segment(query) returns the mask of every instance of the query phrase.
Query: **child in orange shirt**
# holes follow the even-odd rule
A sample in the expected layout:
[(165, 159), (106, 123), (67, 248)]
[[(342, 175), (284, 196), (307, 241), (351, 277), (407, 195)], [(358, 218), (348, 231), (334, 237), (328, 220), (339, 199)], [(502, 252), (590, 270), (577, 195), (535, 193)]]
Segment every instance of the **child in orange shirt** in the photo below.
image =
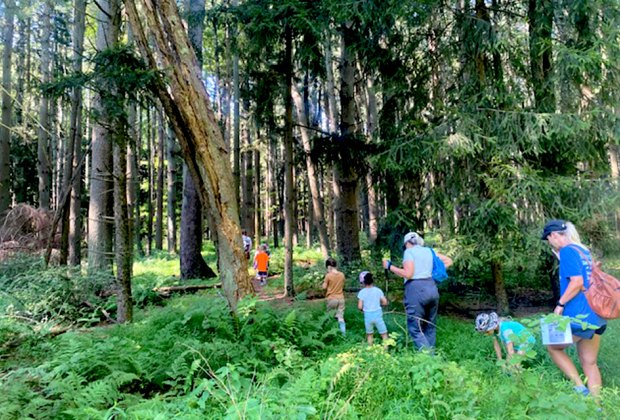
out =
[(266, 251), (265, 245), (261, 245), (258, 250), (255, 256), (253, 265), (257, 272), (257, 278), (260, 282), (260, 285), (263, 286), (266, 284), (266, 279), (268, 275), (268, 266), (270, 258)]

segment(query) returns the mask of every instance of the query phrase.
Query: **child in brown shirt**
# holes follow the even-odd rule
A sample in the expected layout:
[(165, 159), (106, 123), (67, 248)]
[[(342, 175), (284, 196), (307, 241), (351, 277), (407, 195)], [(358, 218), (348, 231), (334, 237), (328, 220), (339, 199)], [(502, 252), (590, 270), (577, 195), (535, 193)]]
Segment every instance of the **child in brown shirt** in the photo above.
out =
[(339, 327), (343, 335), (346, 333), (346, 325), (344, 319), (344, 315), (345, 303), (343, 290), (344, 288), (345, 277), (343, 273), (337, 270), (337, 262), (331, 257), (326, 260), (325, 266), (326, 265), (327, 274), (325, 276), (322, 288), (326, 290), (326, 304), (328, 312), (336, 311), (335, 316), (338, 321)]

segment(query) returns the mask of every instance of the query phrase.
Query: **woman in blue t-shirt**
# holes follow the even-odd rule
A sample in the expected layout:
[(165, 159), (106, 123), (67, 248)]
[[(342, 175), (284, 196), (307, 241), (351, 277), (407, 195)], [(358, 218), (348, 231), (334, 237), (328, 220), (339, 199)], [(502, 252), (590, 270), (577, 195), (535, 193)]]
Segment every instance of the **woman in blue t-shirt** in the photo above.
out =
[(567, 377), (574, 382), (576, 392), (586, 395), (590, 393), (597, 396), (603, 383), (597, 362), (601, 336), (606, 328), (606, 321), (598, 316), (590, 307), (582, 290), (589, 288), (592, 260), (588, 249), (580, 243), (579, 236), (573, 224), (562, 220), (551, 220), (545, 225), (541, 239), (548, 242), (559, 261), (560, 291), (561, 295), (554, 310), (554, 314), (572, 317), (577, 322), (571, 322), (573, 340), (576, 344), (580, 362), (587, 380), (587, 388), (584, 384), (573, 362), (565, 352), (568, 345), (550, 345), (546, 347), (553, 361)]
[[(407, 328), (417, 350), (435, 348), (436, 340), (436, 321), (439, 299), (439, 295), (436, 284), (432, 277), (433, 263), (433, 257), (431, 249), (424, 246), (424, 239), (415, 232), (408, 232), (404, 238), (403, 268), (400, 268), (392, 264), (390, 260), (383, 260), (384, 268), (403, 278), (405, 290), (404, 297), (404, 303), (407, 316)], [(435, 253), (442, 260), (447, 268), (452, 264), (452, 260), (443, 254)]]

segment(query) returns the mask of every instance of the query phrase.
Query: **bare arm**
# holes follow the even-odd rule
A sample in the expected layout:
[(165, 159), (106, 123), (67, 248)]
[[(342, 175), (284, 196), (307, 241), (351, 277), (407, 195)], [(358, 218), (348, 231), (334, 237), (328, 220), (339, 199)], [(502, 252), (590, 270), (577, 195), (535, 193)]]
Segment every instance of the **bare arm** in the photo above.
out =
[(380, 299), (380, 304), (383, 306), (387, 306), (388, 302), (386, 297), (384, 296), (383, 295)]
[(514, 346), (512, 342), (507, 342), (506, 344), (507, 360), (510, 360), (515, 353)]
[(358, 304), (357, 306), (359, 310), (363, 312), (363, 300), (359, 299), (358, 300)]
[(436, 252), (437, 257), (443, 262), (446, 268), (450, 267), (453, 263), (453, 260), (449, 257), (447, 256)]
[[(390, 266), (389, 270), (398, 276), (407, 279), (411, 279), (414, 273), (414, 262), (410, 260), (403, 262), (403, 268), (400, 268), (394, 265)], [(383, 264), (384, 268), (388, 268), (387, 260), (383, 260)]]
[(495, 336), (493, 336), (493, 338), (494, 342), (493, 342), (496, 355), (498, 360), (502, 360), (502, 351), (499, 342)]
[(327, 289), (327, 275), (324, 279), (324, 281), (321, 287), (323, 288), (321, 289)]
[[(568, 286), (563, 295), (560, 297), (559, 302), (565, 305), (568, 302), (576, 296), (579, 292), (583, 290), (584, 281), (582, 276), (571, 276)], [(556, 306), (554, 313), (561, 315), (564, 308), (560, 306)]]

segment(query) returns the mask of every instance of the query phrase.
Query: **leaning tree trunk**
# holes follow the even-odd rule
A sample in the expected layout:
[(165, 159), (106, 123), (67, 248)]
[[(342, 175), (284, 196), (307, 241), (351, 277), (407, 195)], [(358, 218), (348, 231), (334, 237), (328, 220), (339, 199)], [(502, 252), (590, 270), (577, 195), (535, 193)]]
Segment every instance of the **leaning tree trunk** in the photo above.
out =
[[(90, 196), (88, 216), (88, 271), (93, 272), (99, 270), (111, 270), (111, 262), (114, 218), (113, 209), (113, 192), (114, 184), (112, 178), (113, 161), (112, 134), (112, 121), (104, 107), (100, 94), (95, 95), (93, 107), (99, 116), (93, 127), (93, 133), (91, 158), (92, 162), (90, 177)], [(119, 38), (121, 14), (120, 14), (120, 0), (105, 0), (99, 2), (98, 27), (96, 45), (98, 51), (102, 51), (113, 46)]]
[(9, 177), (9, 153), (12, 122), (12, 100), (10, 96), (11, 86), (11, 62), (13, 42), (15, 6), (13, 0), (7, 0), (5, 3), (6, 10), (5, 21), (5, 28), (3, 36), (4, 48), (2, 70), (3, 68), (2, 87), (2, 108), (0, 130), (0, 214), (8, 209), (11, 201), (10, 196), (10, 187), (11, 181)]
[[(50, 147), (49, 100), (45, 95), (41, 95), (39, 107), (38, 145), (37, 150), (38, 157), (39, 205), (41, 209), (49, 209), (51, 196), (51, 176)], [(51, 73), (50, 69), (51, 57), (50, 43), (51, 31), (51, 23), (52, 5), (50, 0), (45, 0), (42, 13), (41, 54), (40, 67), (42, 84), (51, 82)]]
[(155, 8), (150, 0), (125, 0), (127, 13), (137, 41), (149, 65), (164, 74), (166, 85), (162, 79), (154, 91), (164, 106), (181, 146), (184, 157), (204, 206), (208, 209), (213, 228), (217, 234), (218, 261), (220, 276), (225, 296), (232, 312), (236, 313), (238, 298), (243, 295), (254, 291), (248, 274), (243, 248), (239, 218), (239, 212), (234, 189), (235, 183), (229, 163), (229, 156), (220, 130), (210, 105), (208, 95), (202, 80), (199, 65), (179, 15), (176, 2), (172, 0), (161, 0)]
[(317, 167), (311, 156), (311, 150), (310, 135), (307, 128), (309, 124), (305, 109), (301, 95), (294, 86), (292, 90), (293, 99), (295, 103), (297, 112), (297, 119), (300, 125), (302, 144), (304, 149), (309, 189), (311, 196), (313, 219), (316, 228), (319, 234), (319, 239), (322, 255), (325, 260), (330, 255), (330, 247), (328, 234), (324, 214), (323, 203), (320, 192)]

